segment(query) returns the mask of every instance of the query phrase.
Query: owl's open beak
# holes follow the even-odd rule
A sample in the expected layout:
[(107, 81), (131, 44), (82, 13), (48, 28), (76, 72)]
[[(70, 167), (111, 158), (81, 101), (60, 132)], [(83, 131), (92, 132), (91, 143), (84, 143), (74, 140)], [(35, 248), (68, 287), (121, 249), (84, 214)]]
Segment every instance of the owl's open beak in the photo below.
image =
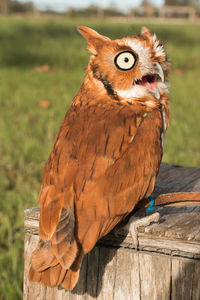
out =
[(160, 64), (157, 62), (155, 65), (154, 71), (155, 69), (155, 74), (157, 74), (163, 83), (164, 81), (164, 73), (162, 68)]
[(148, 90), (152, 95), (158, 99), (160, 99), (160, 94), (157, 85), (159, 81), (164, 82), (164, 73), (160, 64), (158, 63), (156, 63), (154, 67), (154, 68), (151, 73), (146, 75), (142, 77), (142, 79), (135, 82), (138, 85), (140, 85), (148, 89)]

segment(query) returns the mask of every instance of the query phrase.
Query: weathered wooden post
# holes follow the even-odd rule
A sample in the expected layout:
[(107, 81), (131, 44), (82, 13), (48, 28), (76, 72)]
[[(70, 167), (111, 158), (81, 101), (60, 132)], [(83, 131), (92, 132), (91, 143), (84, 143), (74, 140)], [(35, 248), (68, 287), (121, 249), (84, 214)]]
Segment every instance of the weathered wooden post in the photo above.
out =
[[(200, 300), (200, 207), (191, 207), (164, 207), (161, 213), (162, 216), (160, 224), (153, 224), (145, 228), (139, 228), (139, 250), (134, 249), (130, 235), (126, 235), (121, 228), (115, 229), (117, 235), (113, 232), (103, 238), (93, 250), (84, 259), (78, 284), (74, 290), (70, 292), (60, 288), (49, 288), (29, 281), (27, 276), (30, 262), (30, 257), (39, 240), (38, 229), (39, 208), (33, 208), (25, 211), (25, 259), (24, 282), (24, 300), (69, 299), (71, 300), (82, 299), (147, 300)], [(162, 164), (157, 181), (155, 189), (155, 194), (171, 192), (186, 191), (200, 191), (200, 168), (172, 166), (166, 164)]]

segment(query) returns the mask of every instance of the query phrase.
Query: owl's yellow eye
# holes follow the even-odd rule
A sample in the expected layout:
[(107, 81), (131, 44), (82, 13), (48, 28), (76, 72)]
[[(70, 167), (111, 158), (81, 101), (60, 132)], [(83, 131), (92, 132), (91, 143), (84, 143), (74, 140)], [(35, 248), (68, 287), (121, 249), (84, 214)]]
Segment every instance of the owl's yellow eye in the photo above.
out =
[(117, 54), (114, 60), (116, 67), (121, 70), (126, 71), (131, 70), (134, 66), (136, 62), (136, 56), (133, 52), (129, 51), (124, 51)]

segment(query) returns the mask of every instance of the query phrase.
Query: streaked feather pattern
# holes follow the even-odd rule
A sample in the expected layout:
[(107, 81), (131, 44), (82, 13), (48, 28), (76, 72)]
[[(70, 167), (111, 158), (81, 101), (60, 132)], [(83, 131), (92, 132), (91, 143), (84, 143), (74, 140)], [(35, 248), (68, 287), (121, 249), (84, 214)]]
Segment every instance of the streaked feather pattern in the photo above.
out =
[[(83, 84), (68, 110), (55, 140), (52, 151), (46, 165), (38, 201), (40, 206), (40, 220), (39, 231), (41, 239), (36, 250), (33, 252), (29, 276), (31, 280), (50, 286), (60, 285), (69, 290), (73, 289), (77, 282), (82, 259), (95, 245), (98, 240), (109, 232), (128, 214), (133, 210), (138, 201), (151, 195), (162, 157), (162, 137), (169, 122), (169, 116), (168, 101), (166, 93), (166, 82), (160, 84), (159, 72), (163, 72), (166, 79), (169, 66), (165, 53), (160, 43), (145, 27), (140, 35), (113, 41), (86, 27), (80, 27), (79, 31), (88, 41), (88, 50), (92, 53), (87, 69), (87, 74)], [(134, 58), (138, 57), (135, 66), (127, 72), (118, 69), (114, 64), (114, 57), (121, 52), (133, 53), (136, 44), (143, 48), (142, 54), (149, 63), (141, 62), (140, 53), (135, 53)], [(141, 97), (133, 92), (128, 98), (126, 95), (133, 85), (137, 85), (137, 90), (142, 91)], [(159, 99), (155, 96), (154, 88), (158, 88)]]

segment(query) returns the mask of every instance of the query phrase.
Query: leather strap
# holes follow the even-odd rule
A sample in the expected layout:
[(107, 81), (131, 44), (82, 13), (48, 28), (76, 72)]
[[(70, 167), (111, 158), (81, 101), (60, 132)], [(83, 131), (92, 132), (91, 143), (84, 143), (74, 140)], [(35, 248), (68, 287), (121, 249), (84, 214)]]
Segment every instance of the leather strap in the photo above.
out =
[[(154, 198), (154, 202), (155, 206), (165, 205), (172, 206), (188, 206), (186, 205), (199, 206), (200, 204), (200, 192), (178, 192), (176, 193), (172, 193), (162, 194)], [(137, 205), (138, 208), (146, 208), (150, 205), (151, 201), (150, 199), (142, 199)]]

